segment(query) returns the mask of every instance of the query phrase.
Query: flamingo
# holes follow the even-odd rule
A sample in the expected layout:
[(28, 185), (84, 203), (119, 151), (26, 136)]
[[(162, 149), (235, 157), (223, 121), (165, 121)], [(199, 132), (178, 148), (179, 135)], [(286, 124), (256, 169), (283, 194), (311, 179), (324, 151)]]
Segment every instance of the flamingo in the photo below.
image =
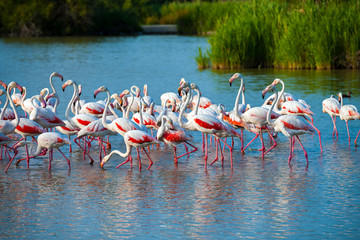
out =
[[(312, 126), (318, 134), (319, 138), (320, 148), (321, 153), (323, 152), (322, 148), (321, 135), (321, 131), (316, 128), (312, 122), (313, 122), (313, 117), (312, 115), (314, 114), (307, 105), (296, 100), (286, 100), (286, 101), (282, 103), (281, 108), (280, 114), (303, 116)], [(283, 89), (285, 89), (285, 84), (282, 80), (277, 78), (273, 81), (272, 85), (275, 86), (280, 83), (281, 84)], [(311, 122), (310, 121), (306, 119), (306, 116), (310, 118)]]
[[(271, 112), (277, 103), (278, 97), (278, 93), (276, 87), (272, 84), (263, 90), (262, 94), (263, 98), (267, 92), (271, 90), (275, 91), (275, 99), (272, 104), (267, 114), (266, 120), (269, 125), (273, 127), (276, 132), (282, 132), (285, 136), (289, 138), (290, 144), (290, 154), (288, 160), (289, 166), (293, 155), (294, 141), (292, 140), (295, 135), (300, 144), (304, 152), (305, 157), (308, 165), (309, 164), (308, 159), (308, 155), (300, 140), (299, 135), (310, 133), (308, 134), (312, 134), (316, 132), (312, 125), (308, 122), (302, 117), (294, 115), (283, 115), (279, 117), (275, 120), (271, 120)], [(270, 148), (266, 153), (270, 151)]]
[[(345, 121), (346, 123), (347, 131), (348, 135), (349, 145), (350, 147), (350, 134), (349, 130), (348, 123), (349, 120), (353, 120), (360, 119), (360, 115), (357, 109), (354, 105), (343, 105), (343, 97), (341, 91), (339, 94), (341, 100), (341, 104), (339, 113), (340, 115), (340, 119)], [(356, 146), (356, 141), (357, 139), (356, 137), (355, 144)]]
[(147, 106), (149, 106), (153, 103), (154, 103), (152, 98), (153, 97), (149, 96), (148, 91), (148, 86), (149, 85), (145, 84), (143, 89), (143, 93), (144, 95), (143, 99)]
[[(147, 152), (145, 148), (145, 147), (149, 146), (153, 144), (159, 144), (158, 140), (147, 133), (143, 131), (139, 130), (133, 130), (126, 132), (124, 135), (124, 141), (126, 145), (126, 151), (127, 152), (123, 153), (117, 150), (113, 150), (110, 154), (106, 155), (102, 160), (100, 164), (102, 168), (106, 162), (108, 162), (113, 154), (117, 154), (124, 158), (130, 156), (132, 147), (134, 147), (137, 149), (139, 166), (139, 170), (141, 170), (142, 165), (141, 163), (139, 151), (138, 149), (141, 147), (149, 159), (150, 163), (147, 169), (149, 170), (153, 164), (153, 162)], [(129, 157), (125, 162), (121, 163), (118, 167), (122, 166), (124, 164), (129, 161)]]
[[(217, 118), (213, 116), (204, 114), (195, 114), (190, 117), (186, 123), (183, 122), (182, 118), (186, 107), (190, 101), (191, 96), (194, 89), (199, 90), (196, 84), (192, 83), (191, 88), (186, 99), (185, 103), (183, 103), (180, 109), (179, 120), (180, 127), (193, 131), (199, 131), (205, 134), (213, 134), (220, 131), (225, 131), (227, 130), (223, 123)], [(190, 87), (189, 86), (188, 82), (184, 81), (178, 90), (180, 94), (180, 91), (184, 88)], [(204, 160), (205, 162), (204, 167), (207, 168), (208, 148), (206, 145), (206, 150)], [(207, 138), (206, 141), (207, 144)]]
[[(164, 115), (161, 119), (161, 125), (159, 129), (158, 130), (156, 138), (160, 141), (162, 141), (172, 146), (174, 151), (174, 161), (176, 165), (178, 163), (178, 159), (186, 155), (188, 155), (198, 150), (197, 149), (194, 145), (193, 145), (188, 142), (193, 140), (192, 137), (183, 130), (177, 127), (175, 127), (172, 121), (168, 116)], [(193, 147), (193, 150), (179, 156), (176, 156), (176, 150), (177, 150), (176, 146), (181, 143), (185, 143)]]
[[(34, 104), (35, 97), (34, 95), (31, 99), (31, 104), (32, 102), (34, 107), (30, 114), (29, 119), (34, 121), (41, 125), (44, 128), (53, 128), (57, 126), (65, 126), (65, 123), (59, 118), (55, 112), (48, 108), (44, 108), (36, 107)], [(42, 97), (39, 99), (43, 102), (44, 101)]]
[(338, 140), (338, 132), (336, 126), (336, 117), (339, 116), (340, 116), (340, 106), (341, 108), (339, 101), (333, 97), (333, 95), (330, 96), (332, 97), (323, 100), (322, 105), (322, 111), (329, 114), (332, 120), (334, 126), (333, 131), (333, 139), (336, 132), (336, 137)]
[(15, 82), (11, 82), (7, 87), (6, 96), (7, 97), (6, 102), (4, 106), (3, 110), (0, 115), (0, 119), (4, 119), (3, 118), (5, 111), (9, 101), (15, 115), (15, 119), (10, 121), (8, 120), (0, 120), (0, 133), (6, 135), (10, 134), (14, 132), (19, 123), (19, 118), (15, 107), (14, 104), (11, 99), (10, 94), (11, 90), (16, 87), (17, 88), (22, 90), (22, 87)]
[[(22, 140), (26, 141), (26, 138), (30, 136), (31, 137), (33, 137), (45, 132), (45, 130), (37, 123), (27, 118), (21, 118), (19, 119), (19, 123), (17, 126), (15, 130), (15, 133), (19, 134), (23, 137), (18, 141), (22, 141)], [(27, 145), (25, 145), (27, 157), (27, 164), (29, 168), (29, 159), (30, 159)]]
[[(58, 133), (50, 132), (47, 132), (40, 134), (37, 139), (37, 148), (30, 158), (33, 158), (40, 155), (44, 155), (48, 149), (49, 151), (49, 164), (48, 168), (50, 172), (51, 168), (51, 162), (53, 159), (53, 149), (56, 148), (63, 156), (66, 160), (67, 160), (69, 168), (69, 172), (71, 170), (70, 161), (62, 152), (59, 148), (64, 145), (67, 144), (71, 145), (71, 143), (69, 140)], [(25, 158), (21, 159), (19, 159), (16, 164), (17, 165), (23, 160), (27, 159)], [(9, 166), (11, 163), (10, 161)]]

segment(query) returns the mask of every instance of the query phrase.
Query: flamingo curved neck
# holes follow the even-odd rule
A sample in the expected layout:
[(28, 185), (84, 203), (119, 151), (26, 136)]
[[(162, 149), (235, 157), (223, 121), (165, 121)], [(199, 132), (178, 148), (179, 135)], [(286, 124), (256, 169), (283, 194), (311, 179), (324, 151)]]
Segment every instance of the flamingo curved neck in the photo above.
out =
[(166, 116), (162, 116), (161, 119), (161, 125), (157, 132), (157, 136), (156, 136), (158, 140), (161, 140), (163, 137), (164, 131), (165, 133), (165, 128)]
[(191, 88), (187, 95), (185, 101), (181, 106), (180, 108), (180, 112), (178, 118), (178, 120), (180, 127), (185, 128), (184, 125), (184, 123), (182, 121), (183, 115), (185, 110), (189, 103), (192, 96), (192, 90)]
[(123, 153), (122, 152), (118, 150), (114, 150), (108, 155), (108, 159), (110, 159), (113, 154), (117, 154), (124, 158), (129, 156), (131, 152), (131, 146), (127, 144), (126, 145), (126, 151), (127, 152)]
[(343, 107), (343, 97), (342, 93), (338, 94), (340, 95), (341, 105), (340, 109), (341, 108)]
[(108, 96), (106, 102), (102, 117), (102, 123), (105, 128), (110, 129), (110, 125), (108, 123), (107, 125), (106, 118), (107, 110), (110, 103), (110, 94), (108, 90), (104, 91), (106, 92)]
[(131, 101), (129, 105), (126, 109), (126, 111), (125, 118), (129, 119), (130, 110), (132, 105), (133, 105), (135, 98), (134, 100), (134, 95), (130, 92), (131, 97), (132, 97)]
[(3, 119), (5, 112), (6, 109), (9, 103), (9, 99), (7, 91), (8, 92), (7, 90), (6, 93), (6, 101), (3, 108), (2, 109), (0, 116), (0, 120), (4, 120)]
[(200, 90), (197, 88), (193, 89), (197, 92), (198, 99), (197, 100), (195, 111), (195, 115), (199, 114), (198, 113), (198, 110), (200, 102), (201, 94)]
[(241, 94), (242, 96), (242, 104), (246, 105), (245, 104), (245, 97), (243, 91), (243, 79), (241, 76), (240, 80), (241, 78), (241, 82), (239, 90), (235, 101), (234, 110), (237, 114), (238, 110), (238, 108), (240, 97)]
[(78, 94), (78, 87), (77, 83), (73, 82), (72, 83), (72, 84), (74, 88), (73, 96), (72, 97), (67, 107), (65, 114), (66, 119), (68, 120), (71, 125), (75, 127), (77, 126), (73, 120), (69, 116), (70, 109), (71, 107), (74, 102), (74, 101)]
[[(282, 98), (284, 93), (285, 87), (285, 85), (283, 81), (281, 79), (280, 82), (282, 86), (282, 90), (281, 90), (279, 95), (278, 96), (277, 100), (275, 101), (276, 103), (276, 107), (278, 111), (279, 103), (280, 99)], [(277, 94), (277, 91), (275, 87), (276, 92)]]
[(276, 88), (274, 86), (273, 88), (275, 92), (275, 98), (276, 100), (272, 102), (272, 104), (269, 110), (268, 111), (266, 119), (269, 125), (272, 125), (271, 118), (271, 114), (273, 110), (273, 109), (277, 103), (278, 101), (278, 92)]

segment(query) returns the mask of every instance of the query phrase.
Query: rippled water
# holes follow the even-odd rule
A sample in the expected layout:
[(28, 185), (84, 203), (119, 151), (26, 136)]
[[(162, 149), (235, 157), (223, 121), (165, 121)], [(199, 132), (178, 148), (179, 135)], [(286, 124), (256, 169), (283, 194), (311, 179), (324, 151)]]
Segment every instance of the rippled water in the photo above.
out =
[[(262, 160), (256, 149), (261, 145), (257, 141), (245, 155), (241, 155), (239, 150), (240, 143), (235, 141), (234, 168), (230, 168), (229, 154), (226, 150), (224, 167), (219, 163), (204, 169), (200, 134), (194, 133), (195, 141), (200, 150), (187, 159), (182, 158), (177, 166), (172, 161), (172, 148), (163, 146), (150, 152), (155, 164), (147, 171), (148, 160), (143, 156), (143, 170), (139, 171), (135, 162), (133, 170), (126, 164), (119, 169), (115, 168), (122, 159), (115, 157), (105, 165), (104, 171), (98, 164), (90, 165), (88, 159), (83, 159), (80, 151), (74, 146), (74, 152), (70, 154), (65, 146), (63, 151), (70, 157), (72, 169), (69, 173), (66, 161), (57, 153), (50, 173), (47, 168), (47, 156), (31, 160), (29, 170), (24, 162), (18, 166), (11, 166), (7, 174), (3, 173), (8, 161), (4, 159), (0, 161), (0, 238), (23, 238), (27, 239), (52, 238), (72, 239), (77, 238), (116, 239), (134, 238), (141, 239), (231, 239), (244, 238), (267, 239), (281, 238), (300, 239), (359, 239), (360, 214), (359, 149), (354, 146), (353, 141), (360, 127), (359, 121), (349, 121), (352, 143), (348, 146), (345, 123), (338, 118), (339, 141), (332, 140), (332, 124), (329, 116), (321, 112), (321, 103), (323, 99), (340, 91), (353, 91), (353, 98), (344, 100), (346, 104), (360, 105), (360, 71), (296, 71), (265, 69), (241, 70), (246, 82), (246, 99), (253, 107), (262, 104), (261, 91), (276, 77), (283, 79), (287, 86), (286, 90), (306, 100), (313, 107), (315, 125), (321, 130), (324, 151), (321, 155), (317, 136), (301, 136), (303, 143), (309, 154), (310, 163), (308, 168), (302, 151), (297, 143), (291, 169), (287, 163), (289, 148), (288, 139), (280, 134), (278, 140), (279, 145)], [(198, 84), (204, 94), (216, 103), (223, 102), (228, 109), (232, 108), (238, 86), (229, 87), (228, 80), (233, 71), (198, 71), (194, 59), (198, 47), (207, 48), (207, 38), (174, 36), (139, 36), (132, 37), (88, 38), (0, 39), (0, 79), (6, 82), (15, 81), (26, 86), (30, 95), (37, 93), (44, 87), (49, 87), (48, 78), (53, 71), (61, 73), (65, 79), (72, 79), (83, 85), (83, 98), (91, 102), (94, 90), (103, 84), (115, 92), (119, 92), (133, 85), (149, 84), (149, 92), (158, 104), (161, 93), (176, 90), (181, 77)], [(60, 91), (61, 105), (58, 109), (62, 117), (73, 90), (67, 89), (65, 93)], [(122, 136), (111, 136), (112, 149), (124, 150)], [(99, 152), (95, 145), (91, 153), (96, 160)], [(245, 133), (246, 143), (254, 136), (249, 133)], [(59, 91), (62, 83), (55, 79), (55, 86)], [(215, 151), (212, 146), (210, 159), (214, 158)], [(25, 155), (23, 150), (18, 157)]]

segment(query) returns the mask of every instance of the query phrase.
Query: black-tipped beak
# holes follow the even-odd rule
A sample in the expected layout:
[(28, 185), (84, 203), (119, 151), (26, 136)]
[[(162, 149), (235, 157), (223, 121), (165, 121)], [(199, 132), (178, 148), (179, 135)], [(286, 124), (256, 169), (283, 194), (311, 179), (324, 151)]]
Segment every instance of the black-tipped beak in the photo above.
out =
[(229, 82), (230, 87), (233, 85), (231, 84), (233, 83)]
[(94, 94), (94, 100), (96, 98), (96, 94)]

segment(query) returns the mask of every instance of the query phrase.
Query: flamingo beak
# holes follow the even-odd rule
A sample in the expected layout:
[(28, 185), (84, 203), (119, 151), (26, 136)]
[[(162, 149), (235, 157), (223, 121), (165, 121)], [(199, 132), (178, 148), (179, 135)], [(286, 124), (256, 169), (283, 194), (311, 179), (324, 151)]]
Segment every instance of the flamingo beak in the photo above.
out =
[(64, 92), (67, 85), (65, 84), (63, 84), (62, 87), (63, 92)]
[(2, 85), (5, 89), (6, 91), (7, 89), (7, 84), (0, 80), (0, 85)]
[(100, 91), (97, 89), (96, 91), (95, 89), (94, 95), (94, 99), (95, 99), (97, 95)]
[(103, 170), (104, 167), (104, 163), (105, 162), (101, 161), (100, 165)]

